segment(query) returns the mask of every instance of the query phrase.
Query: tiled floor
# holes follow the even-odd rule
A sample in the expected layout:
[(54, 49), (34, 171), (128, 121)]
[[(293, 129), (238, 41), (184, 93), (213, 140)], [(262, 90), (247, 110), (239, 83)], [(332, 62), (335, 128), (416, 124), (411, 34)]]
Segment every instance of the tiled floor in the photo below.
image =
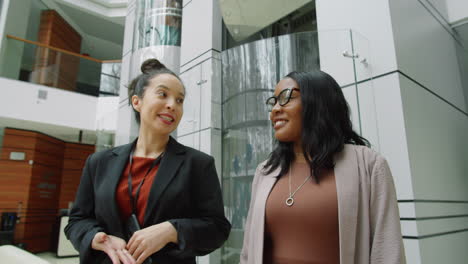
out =
[(55, 253), (49, 252), (43, 252), (45, 253), (40, 253), (35, 256), (37, 256), (47, 261), (51, 264), (79, 264), (79, 258), (77, 257), (62, 257), (58, 258)]

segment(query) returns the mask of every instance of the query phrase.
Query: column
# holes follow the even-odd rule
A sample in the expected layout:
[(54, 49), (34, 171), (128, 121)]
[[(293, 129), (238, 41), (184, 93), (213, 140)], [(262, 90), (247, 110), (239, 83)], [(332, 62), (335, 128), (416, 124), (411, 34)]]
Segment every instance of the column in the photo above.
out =
[[(182, 28), (182, 40), (180, 65), (180, 75), (187, 90), (187, 94), (184, 106), (184, 114), (177, 131), (177, 137), (179, 142), (212, 155), (215, 159), (218, 176), (221, 177), (221, 80), (220, 76), (221, 68), (220, 54), (221, 48), (221, 28), (222, 22), (217, 0), (184, 0), (183, 10), (184, 16)], [(198, 258), (198, 263), (220, 263), (220, 252), (215, 252), (207, 256)]]
[(120, 93), (119, 114), (116, 137), (116, 145), (126, 144), (138, 136), (138, 125), (135, 119), (132, 108), (128, 103), (128, 92), (127, 87), (131, 80), (141, 73), (140, 69), (141, 63), (150, 58), (156, 58), (176, 73), (180, 72), (180, 51), (181, 37), (182, 15), (182, 0), (168, 0), (164, 1), (156, 0), (130, 0), (128, 4), (128, 10), (125, 23), (125, 30), (122, 61), (122, 68), (120, 88)]

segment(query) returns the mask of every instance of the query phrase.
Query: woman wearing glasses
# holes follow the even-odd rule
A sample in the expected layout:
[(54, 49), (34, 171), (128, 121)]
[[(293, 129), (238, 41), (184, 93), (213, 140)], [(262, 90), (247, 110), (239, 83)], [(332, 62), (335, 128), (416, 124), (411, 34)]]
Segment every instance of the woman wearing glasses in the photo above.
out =
[(249, 264), (270, 263), (280, 264), (319, 263), (405, 263), (396, 196), (392, 177), (386, 160), (368, 147), (368, 141), (353, 131), (348, 106), (340, 87), (331, 76), (321, 71), (313, 72), (292, 72), (278, 83), (273, 96), (266, 101), (270, 109), (270, 117), (277, 141), (276, 147), (267, 160), (257, 167), (252, 186), (252, 195), (248, 216), (245, 227), (244, 242), (240, 262)]
[(183, 104), (186, 92), (180, 78), (157, 60), (152, 58), (141, 65), (142, 73), (133, 80), (129, 88), (129, 100), (135, 112), (135, 117), (140, 124), (139, 137), (132, 143), (96, 153), (89, 157), (84, 168), (76, 198), (65, 233), (80, 254), (80, 263), (86, 264), (97, 263), (130, 264), (153, 263), (157, 264), (182, 263), (195, 263), (195, 256), (207, 254), (221, 246), (228, 236), (230, 229), (230, 224), (225, 217), (220, 186), (214, 163), (214, 159), (208, 155), (180, 144), (169, 135), (177, 128), (183, 113)]

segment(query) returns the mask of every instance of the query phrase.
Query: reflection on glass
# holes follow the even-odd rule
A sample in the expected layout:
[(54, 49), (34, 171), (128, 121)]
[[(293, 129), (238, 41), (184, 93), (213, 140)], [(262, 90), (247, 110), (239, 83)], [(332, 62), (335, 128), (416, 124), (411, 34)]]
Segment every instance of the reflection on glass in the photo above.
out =
[(77, 84), (77, 91), (81, 91), (84, 93), (89, 93), (95, 95), (99, 95), (99, 89), (101, 81), (101, 63), (89, 60), (84, 59), (80, 59)]
[(109, 149), (113, 147), (115, 143), (115, 133), (116, 132), (99, 130), (96, 134), (96, 152), (103, 150)]
[[(80, 68), (80, 58), (50, 49), (41, 47), (37, 47), (29, 44), (25, 44), (25, 48), (31, 48), (35, 50), (31, 74), (30, 75), (30, 82), (58, 88), (71, 91), (75, 91), (79, 75), (78, 72)], [(26, 52), (23, 54), (30, 54), (30, 52)]]
[(100, 95), (117, 95), (119, 94), (120, 86), (119, 87), (120, 81), (121, 63), (119, 62), (117, 63), (103, 63), (102, 66), (102, 70), (100, 80)]
[(182, 0), (168, 0), (164, 1), (158, 0), (139, 0), (137, 3), (137, 15), (138, 23), (136, 23), (136, 29), (135, 31), (137, 35), (134, 39), (136, 42), (134, 46), (135, 50), (151, 46), (167, 45), (176, 46), (180, 46), (181, 38), (182, 10)]
[[(298, 71), (309, 71), (320, 68), (318, 42), (318, 38), (316, 33), (304, 32), (306, 33), (300, 33), (288, 35), (285, 35), (278, 37), (280, 63), (279, 66), (279, 76), (284, 76), (293, 70)], [(303, 55), (307, 53), (307, 57)]]

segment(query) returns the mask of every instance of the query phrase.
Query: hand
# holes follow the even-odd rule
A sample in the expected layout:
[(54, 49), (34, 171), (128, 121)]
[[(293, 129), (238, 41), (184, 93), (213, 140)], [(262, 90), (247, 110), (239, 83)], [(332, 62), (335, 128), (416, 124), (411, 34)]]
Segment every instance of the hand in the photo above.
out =
[(126, 242), (121, 238), (109, 235), (103, 232), (97, 232), (92, 241), (92, 247), (93, 249), (102, 251), (106, 253), (112, 261), (113, 264), (121, 264), (119, 263), (128, 264), (136, 264), (135, 260), (126, 249)]
[(150, 256), (157, 252), (170, 242), (177, 243), (177, 231), (171, 223), (167, 222), (164, 222), (159, 224), (154, 225), (135, 232), (131, 238), (127, 246), (128, 251), (133, 257), (136, 261), (137, 264), (140, 264)]

